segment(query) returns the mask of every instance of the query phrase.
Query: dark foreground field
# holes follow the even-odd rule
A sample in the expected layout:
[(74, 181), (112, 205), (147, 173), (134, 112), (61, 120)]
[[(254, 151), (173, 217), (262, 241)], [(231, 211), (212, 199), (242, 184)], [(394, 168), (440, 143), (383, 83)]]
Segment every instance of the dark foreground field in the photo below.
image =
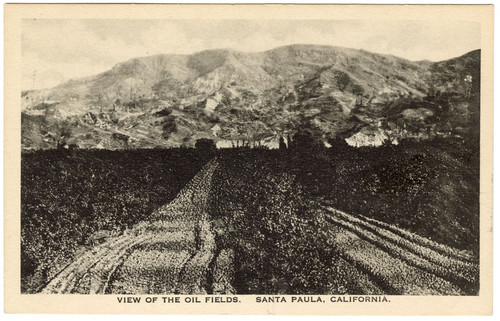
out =
[(194, 150), (90, 151), (43, 151), (22, 155), (22, 291), (28, 293), (42, 291), (50, 293), (240, 293), (438, 294), (467, 295), (478, 294), (478, 251), (479, 225), (477, 152), (466, 148), (460, 141), (435, 140), (426, 142), (376, 148), (355, 149), (339, 146), (328, 149), (288, 150), (223, 150), (214, 155), (203, 155)]
[(23, 288), (27, 291), (35, 291), (81, 251), (101, 242), (110, 236), (122, 233), (124, 229), (128, 228), (145, 219), (158, 207), (172, 200), (184, 185), (188, 183), (208, 159), (192, 150), (103, 151), (92, 150), (48, 150), (22, 154), (21, 232), (22, 260), (21, 276)]

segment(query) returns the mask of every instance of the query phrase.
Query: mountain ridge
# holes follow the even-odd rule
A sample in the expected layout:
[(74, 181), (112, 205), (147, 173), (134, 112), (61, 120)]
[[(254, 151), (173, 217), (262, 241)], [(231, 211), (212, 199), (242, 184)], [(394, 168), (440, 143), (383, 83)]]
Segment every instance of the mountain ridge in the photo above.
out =
[[(306, 129), (325, 142), (352, 128), (387, 121), (384, 111), (388, 105), (406, 97), (414, 102), (403, 116), (405, 123), (416, 117), (428, 129), (427, 119), (436, 116), (436, 111), (421, 102), (435, 91), (467, 95), (468, 84), (463, 77), (473, 76), (473, 92), (477, 92), (480, 58), (477, 51), (437, 63), (415, 62), (389, 55), (376, 54), (363, 50), (329, 46), (297, 44), (251, 53), (226, 49), (207, 50), (188, 55), (166, 54), (133, 58), (115, 65), (109, 70), (94, 76), (69, 81), (50, 89), (22, 92), (24, 147), (37, 149), (58, 147), (59, 136), (64, 136), (64, 144), (85, 148), (140, 148), (193, 146), (197, 138), (211, 138), (223, 145), (233, 145), (236, 140), (255, 145), (265, 143), (270, 147), (276, 147), (279, 136)], [(384, 130), (384, 140), (399, 138), (391, 131)], [(59, 135), (61, 125), (68, 128), (66, 135)], [(126, 141), (114, 139), (118, 134), (127, 136)], [(377, 137), (374, 144), (380, 144), (382, 138)], [(156, 115), (164, 109), (163, 117)]]

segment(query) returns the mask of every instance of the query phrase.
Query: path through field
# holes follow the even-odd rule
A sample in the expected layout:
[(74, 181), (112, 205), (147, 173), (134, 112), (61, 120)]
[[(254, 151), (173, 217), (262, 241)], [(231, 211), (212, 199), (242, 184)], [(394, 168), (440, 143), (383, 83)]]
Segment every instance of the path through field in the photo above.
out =
[[(152, 222), (142, 222), (122, 235), (97, 246), (74, 260), (43, 288), (42, 293), (141, 294), (235, 294), (234, 281), (233, 251), (228, 249), (217, 249), (214, 230), (208, 209), (208, 198), (212, 183), (212, 176), (218, 164), (217, 159), (212, 159), (202, 169), (172, 202), (160, 208), (154, 213)], [(343, 265), (339, 274), (349, 270), (353, 272), (347, 274), (366, 294), (459, 295), (472, 292), (477, 281), (478, 266), (469, 255), (381, 222), (359, 216), (355, 216), (324, 206), (327, 221), (331, 226), (331, 238)]]
[[(207, 208), (207, 199), (211, 186), (211, 178), (217, 164), (215, 159), (205, 165), (202, 169), (171, 203), (159, 209), (153, 214), (154, 222), (144, 222), (127, 231), (123, 235), (98, 246), (75, 260), (57, 275), (41, 292), (46, 293), (80, 293), (103, 294), (107, 293), (134, 294), (157, 294), (162, 293), (201, 294), (232, 293), (233, 289), (227, 280), (231, 277), (231, 267), (221, 267), (226, 262), (231, 262), (228, 251), (221, 251), (215, 258), (216, 246)], [(218, 271), (223, 268), (224, 274)]]

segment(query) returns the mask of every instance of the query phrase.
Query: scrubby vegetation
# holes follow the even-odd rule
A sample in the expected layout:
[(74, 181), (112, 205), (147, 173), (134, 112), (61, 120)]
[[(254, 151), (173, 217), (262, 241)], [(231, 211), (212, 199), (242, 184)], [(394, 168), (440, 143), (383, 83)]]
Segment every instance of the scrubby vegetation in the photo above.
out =
[(352, 214), (360, 214), (395, 225), (442, 243), (462, 249), (473, 250), (477, 255), (479, 239), (479, 151), (461, 140), (449, 139), (435, 139), (426, 141), (404, 141), (398, 146), (390, 145), (374, 148), (347, 148), (340, 154), (336, 153), (334, 148), (325, 153), (329, 156), (314, 161), (310, 160), (305, 164), (312, 164), (303, 180), (308, 189), (339, 209)]
[[(325, 148), (310, 141), (306, 135), (298, 135), (287, 149), (274, 150), (239, 148), (216, 151), (201, 139), (198, 151), (190, 149), (123, 151), (108, 151), (58, 150), (27, 153), (22, 156), (22, 284), (25, 291), (35, 291), (80, 252), (139, 223), (156, 222), (161, 216), (150, 216), (154, 209), (171, 201), (209, 158), (216, 157), (210, 184), (205, 181), (203, 187), (192, 180), (193, 196), (207, 200), (209, 204), (193, 203), (193, 197), (178, 198), (185, 208), (194, 207), (193, 212), (208, 215), (206, 229), (214, 235), (214, 259), (225, 253), (232, 263), (222, 264), (231, 268), (231, 285), (236, 293), (409, 293), (407, 288), (391, 288), (385, 280), (390, 280), (382, 266), (372, 266), (376, 251), (380, 257), (386, 250), (409, 260), (427, 255), (430, 248), (449, 257), (449, 250), (432, 241), (463, 251), (453, 252), (460, 260), (478, 258), (479, 222), (479, 178), (478, 151), (466, 142), (449, 138), (424, 141), (404, 141), (396, 146), (354, 148), (332, 140), (332, 148)], [(477, 273), (472, 262), (471, 270), (455, 272), (456, 263), (440, 260), (440, 255), (432, 254), (430, 261), (416, 264), (420, 268), (451, 282), (466, 282), (466, 294), (477, 290)], [(341, 244), (363, 232), (363, 239), (371, 241), (357, 252)], [(379, 279), (373, 286), (369, 281), (351, 282), (364, 279), (368, 275), (378, 275)], [(349, 214), (332, 215), (326, 208), (333, 208)], [(404, 234), (407, 230), (433, 241)], [(423, 286), (429, 283), (413, 273)], [(215, 261), (210, 269), (225, 274), (213, 267), (221, 265)], [(179, 208), (177, 215), (186, 215)]]
[[(399, 146), (390, 145), (377, 148), (352, 148), (342, 145), (326, 149), (296, 145), (293, 150), (245, 150), (226, 152), (214, 177), (217, 188), (212, 190), (213, 214), (216, 219), (221, 219), (229, 229), (217, 238), (223, 248), (230, 247), (235, 248), (236, 286), (239, 293), (322, 293), (349, 288), (346, 293), (362, 293), (359, 287), (336, 274), (335, 267), (343, 264), (335, 245), (331, 245), (331, 219), (325, 219), (321, 205), (328, 205), (356, 216), (363, 215), (467, 252), (477, 257), (479, 236), (478, 171), (477, 154), (458, 140), (438, 140), (423, 142), (404, 142)], [(476, 270), (467, 280), (468, 293), (474, 293), (477, 283)]]
[(23, 153), (21, 175), (21, 207), (22, 240), (21, 273), (23, 289), (35, 290), (50, 278), (65, 264), (69, 262), (79, 251), (99, 243), (147, 218), (154, 209), (172, 200), (183, 186), (196, 174), (207, 160), (206, 157), (192, 149), (180, 149), (176, 150), (151, 150), (129, 151), (52, 150)]
[(283, 159), (286, 155), (283, 151), (264, 151), (250, 150), (245, 152), (228, 153), (221, 158), (219, 166), (214, 176), (216, 189), (212, 189), (212, 214), (214, 218), (222, 221), (227, 230), (217, 236), (219, 246), (226, 248), (233, 248), (235, 253), (235, 286), (238, 293), (327, 293), (332, 272), (333, 249), (326, 246), (328, 240), (326, 231), (327, 227), (315, 209), (315, 202), (309, 199), (307, 195), (294, 177), (288, 173), (287, 164)]

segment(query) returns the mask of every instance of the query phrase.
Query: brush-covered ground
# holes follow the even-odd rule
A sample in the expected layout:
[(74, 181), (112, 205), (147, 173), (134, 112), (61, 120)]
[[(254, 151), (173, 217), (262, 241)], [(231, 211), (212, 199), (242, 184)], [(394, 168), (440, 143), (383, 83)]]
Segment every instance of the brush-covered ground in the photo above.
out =
[(175, 149), (169, 150), (125, 151), (77, 150), (51, 150), (23, 153), (21, 166), (21, 264), (22, 289), (29, 292), (36, 291), (57, 273), (64, 266), (80, 253), (112, 236), (121, 234), (124, 230), (148, 218), (154, 209), (173, 200), (184, 185), (188, 183), (208, 159), (191, 149)]
[(341, 145), (326, 149), (317, 147), (282, 150), (232, 149), (203, 156), (191, 149), (100, 152), (96, 151), (47, 151), (22, 154), (22, 292), (77, 293), (199, 293), (228, 294), (232, 293), (275, 294), (309, 293), (362, 294), (424, 294), (475, 295), (478, 290), (479, 190), (478, 153), (462, 141), (448, 138), (361, 149)]

